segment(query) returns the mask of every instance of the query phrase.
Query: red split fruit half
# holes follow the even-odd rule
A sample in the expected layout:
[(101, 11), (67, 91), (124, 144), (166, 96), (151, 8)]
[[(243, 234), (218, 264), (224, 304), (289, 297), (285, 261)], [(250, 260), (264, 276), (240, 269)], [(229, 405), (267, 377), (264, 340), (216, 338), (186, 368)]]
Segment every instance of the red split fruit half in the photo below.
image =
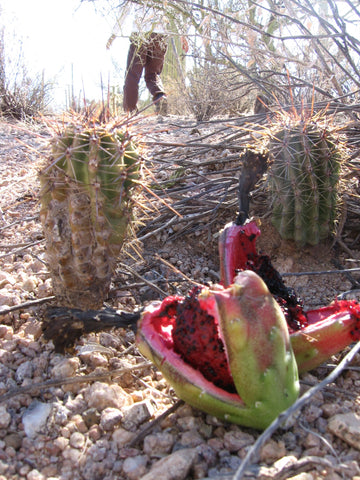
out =
[(139, 321), (137, 331), (137, 343), (140, 351), (160, 369), (179, 397), (197, 408), (228, 421), (250, 427), (264, 429), (285, 409), (295, 401), (299, 392), (298, 372), (312, 369), (360, 338), (360, 305), (354, 301), (340, 300), (317, 310), (305, 311), (301, 301), (292, 289), (287, 287), (267, 256), (258, 254), (256, 250), (256, 238), (261, 233), (255, 222), (250, 221), (243, 225), (230, 224), (225, 227), (220, 236), (221, 285), (194, 287), (186, 297), (171, 296), (146, 308)]

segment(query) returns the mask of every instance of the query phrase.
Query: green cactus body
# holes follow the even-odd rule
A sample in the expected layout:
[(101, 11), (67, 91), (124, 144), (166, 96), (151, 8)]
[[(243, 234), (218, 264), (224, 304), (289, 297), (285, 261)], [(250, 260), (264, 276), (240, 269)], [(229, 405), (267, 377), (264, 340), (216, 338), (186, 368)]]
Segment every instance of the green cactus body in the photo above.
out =
[(42, 189), (40, 214), (46, 239), (47, 259), (52, 276), (54, 293), (63, 304), (80, 308), (100, 308), (108, 292), (114, 267), (127, 235), (133, 216), (134, 195), (141, 172), (141, 161), (135, 145), (128, 134), (103, 126), (85, 127), (73, 124), (52, 140), (52, 155), (48, 164), (40, 174)]
[(273, 203), (272, 221), (282, 237), (286, 239), (293, 239), (300, 245), (310, 244), (314, 245), (327, 238), (333, 231), (337, 213), (338, 201), (338, 186), (341, 162), (341, 155), (340, 150), (326, 129), (321, 127), (314, 122), (298, 120), (281, 127), (271, 138), (269, 149), (273, 159), (273, 163), (269, 173), (269, 180)]

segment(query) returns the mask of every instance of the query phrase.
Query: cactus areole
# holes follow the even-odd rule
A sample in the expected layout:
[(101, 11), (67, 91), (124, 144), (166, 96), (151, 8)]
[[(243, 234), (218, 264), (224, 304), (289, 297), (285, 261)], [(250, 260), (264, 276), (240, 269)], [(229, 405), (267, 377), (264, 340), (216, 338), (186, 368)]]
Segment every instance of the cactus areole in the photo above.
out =
[(298, 382), (296, 361), (291, 348), (286, 323), (280, 308), (259, 276), (249, 270), (241, 273), (229, 288), (217, 286), (212, 289), (201, 287), (193, 289), (187, 297), (167, 297), (163, 302), (151, 305), (144, 314), (138, 326), (137, 341), (140, 351), (158, 367), (175, 390), (179, 397), (195, 407), (225, 420), (253, 428), (264, 429), (285, 409), (294, 402), (298, 394)]

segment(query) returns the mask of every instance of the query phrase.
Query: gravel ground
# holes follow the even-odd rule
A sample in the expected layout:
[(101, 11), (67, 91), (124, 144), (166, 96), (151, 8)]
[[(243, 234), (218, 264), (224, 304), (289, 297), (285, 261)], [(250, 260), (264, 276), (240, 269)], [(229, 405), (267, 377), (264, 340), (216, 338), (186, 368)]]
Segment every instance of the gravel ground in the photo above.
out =
[[(49, 132), (45, 126), (0, 121), (0, 184), (1, 188), (0, 299), (0, 479), (54, 480), (167, 479), (231, 479), (245, 456), (259, 435), (257, 431), (225, 423), (177, 401), (175, 394), (156, 369), (147, 363), (134, 346), (134, 334), (121, 330), (84, 335), (66, 354), (55, 353), (52, 343), (43, 340), (41, 323), (47, 307), (53, 304), (51, 281), (45, 264), (43, 235), (38, 216), (38, 171), (48, 148)], [(360, 354), (336, 381), (315, 395), (310, 402), (263, 446), (245, 478), (289, 478), (305, 480), (360, 479), (360, 403)], [(143, 239), (143, 259), (123, 258), (122, 262), (136, 269), (137, 273), (169, 293), (186, 292), (192, 279), (201, 282), (214, 282), (218, 279), (217, 232), (225, 223), (233, 219), (235, 210), (229, 207), (206, 228), (206, 220), (199, 221), (200, 227), (185, 235), (176, 236), (179, 226), (173, 225)], [(269, 255), (281, 273), (332, 270), (335, 257), (346, 268), (359, 266), (360, 251), (353, 246), (351, 251), (325, 245), (301, 250), (282, 242), (265, 218), (258, 246)], [(162, 121), (150, 116), (140, 122), (148, 147), (148, 156), (155, 166), (165, 153), (161, 142), (178, 144), (187, 140), (196, 126), (196, 134), (203, 139), (214, 126), (210, 124), (197, 125), (189, 119), (169, 117)], [(306, 306), (311, 308), (329, 303), (338, 294), (351, 288), (351, 282), (345, 275), (287, 276), (286, 280), (305, 300)], [(160, 296), (158, 292), (119, 267), (107, 305), (130, 311)], [(343, 355), (339, 355), (329, 363), (301, 377), (302, 393), (324, 378)], [(228, 153), (209, 150), (204, 154), (206, 160), (225, 158)], [(169, 181), (167, 170), (159, 169), (158, 177)], [(182, 147), (173, 146), (174, 163)], [(205, 160), (198, 152), (197, 162)]]

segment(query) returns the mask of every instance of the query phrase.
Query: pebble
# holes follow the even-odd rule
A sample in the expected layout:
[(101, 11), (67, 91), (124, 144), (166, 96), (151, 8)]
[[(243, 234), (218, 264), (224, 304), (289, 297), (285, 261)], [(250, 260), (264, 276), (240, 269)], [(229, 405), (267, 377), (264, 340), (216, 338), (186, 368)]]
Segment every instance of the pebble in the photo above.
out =
[[(119, 449), (124, 447), (131, 442), (131, 441), (135, 436), (136, 434), (127, 430), (123, 428), (118, 428), (114, 430), (114, 431), (111, 438), (114, 443)], [(144, 440), (145, 443), (147, 437)]]
[(187, 448), (185, 449), (181, 449), (158, 461), (153, 465), (148, 473), (142, 477), (142, 480), (185, 480), (191, 467), (193, 466), (197, 457), (197, 452), (192, 448)]
[(114, 427), (120, 423), (123, 417), (123, 413), (119, 409), (110, 407), (104, 409), (101, 413), (100, 424), (101, 428), (105, 431), (108, 431), (113, 430)]
[(99, 411), (103, 410), (108, 407), (120, 408), (131, 403), (131, 398), (119, 385), (115, 384), (109, 384), (101, 382), (96, 382), (87, 389), (85, 394), (85, 398), (88, 404), (91, 408), (95, 408)]
[(139, 480), (145, 474), (146, 470), (146, 465), (148, 461), (147, 455), (138, 455), (133, 457), (129, 457), (125, 459), (122, 468), (123, 472), (129, 480)]
[(136, 430), (139, 425), (146, 421), (150, 419), (154, 413), (154, 408), (152, 404), (149, 400), (147, 400), (140, 402), (136, 403), (129, 407), (123, 409), (123, 415), (122, 426), (127, 430), (132, 431)]
[(11, 416), (4, 405), (0, 405), (0, 429), (6, 429), (10, 424), (11, 420)]
[(71, 377), (75, 375), (80, 365), (80, 360), (76, 356), (71, 358), (65, 358), (60, 360), (52, 369), (52, 377), (56, 379), (60, 378), (64, 378)]
[(223, 444), (225, 448), (231, 452), (235, 452), (247, 446), (252, 445), (255, 441), (254, 436), (239, 429), (235, 429), (225, 433), (223, 439)]
[(344, 414), (338, 414), (334, 416), (329, 419), (328, 427), (329, 431), (350, 445), (360, 451), (360, 416), (353, 412)]
[(73, 432), (70, 437), (69, 442), (70, 446), (77, 449), (81, 449), (84, 447), (85, 443), (86, 440), (84, 435), (82, 433), (78, 432)]
[(31, 438), (35, 437), (40, 431), (45, 428), (47, 421), (52, 409), (52, 404), (43, 403), (36, 400), (27, 408), (22, 417), (22, 422), (24, 429), (26, 435)]
[(149, 435), (145, 437), (143, 445), (143, 449), (145, 453), (151, 456), (156, 456), (165, 454), (171, 452), (172, 448), (175, 443), (175, 437), (173, 434), (166, 432), (162, 433), (157, 433)]

